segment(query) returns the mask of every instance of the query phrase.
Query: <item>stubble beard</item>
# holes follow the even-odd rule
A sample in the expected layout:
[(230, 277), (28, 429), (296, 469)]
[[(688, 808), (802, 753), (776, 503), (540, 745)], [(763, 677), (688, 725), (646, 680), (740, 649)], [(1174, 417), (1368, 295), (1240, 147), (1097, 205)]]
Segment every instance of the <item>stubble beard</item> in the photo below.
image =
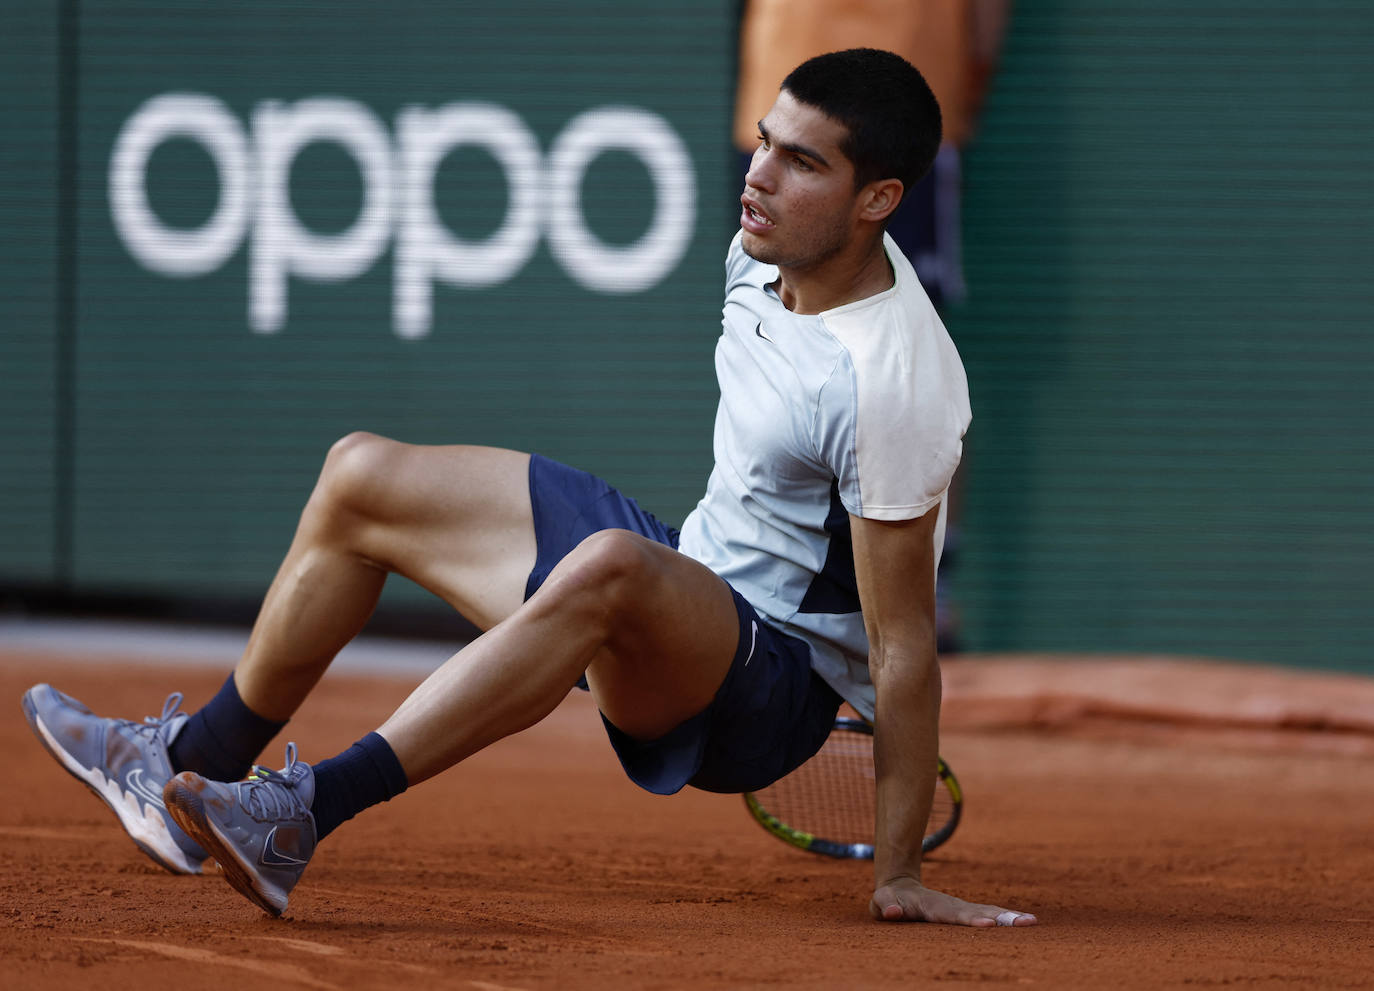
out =
[(748, 256), (759, 262), (785, 269), (803, 270), (812, 269), (822, 265), (840, 253), (847, 244), (848, 228), (836, 223), (823, 229), (803, 232), (795, 241), (800, 243), (773, 243), (745, 231), (741, 240), (741, 247)]

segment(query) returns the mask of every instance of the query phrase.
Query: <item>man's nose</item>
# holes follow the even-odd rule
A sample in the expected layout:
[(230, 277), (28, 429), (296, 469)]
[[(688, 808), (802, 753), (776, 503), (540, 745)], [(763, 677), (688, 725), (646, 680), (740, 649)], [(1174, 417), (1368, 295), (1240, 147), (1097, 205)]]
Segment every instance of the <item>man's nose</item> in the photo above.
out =
[(772, 191), (773, 173), (772, 161), (768, 149), (761, 147), (755, 151), (745, 178), (746, 185), (750, 187), (764, 191)]

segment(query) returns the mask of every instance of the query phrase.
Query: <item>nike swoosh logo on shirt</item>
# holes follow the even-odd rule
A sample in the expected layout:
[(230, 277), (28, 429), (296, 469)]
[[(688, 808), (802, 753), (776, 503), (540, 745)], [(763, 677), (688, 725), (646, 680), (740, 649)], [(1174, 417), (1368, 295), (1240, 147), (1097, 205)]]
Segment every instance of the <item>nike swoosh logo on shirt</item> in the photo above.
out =
[(773, 339), (763, 332), (761, 322), (756, 327), (756, 335), (765, 340), (774, 343)]

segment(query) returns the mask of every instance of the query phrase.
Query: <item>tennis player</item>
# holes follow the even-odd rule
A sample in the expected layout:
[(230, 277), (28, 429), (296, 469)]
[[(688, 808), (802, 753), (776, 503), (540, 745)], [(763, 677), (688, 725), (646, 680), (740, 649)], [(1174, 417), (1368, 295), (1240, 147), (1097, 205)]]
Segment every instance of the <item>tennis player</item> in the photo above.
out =
[[(971, 415), (959, 356), (904, 256), (884, 234), (885, 220), (932, 161), (940, 140), (939, 107), (918, 71), (894, 54), (862, 48), (813, 58), (789, 74), (765, 119), (743, 195), (739, 232), (728, 251), (713, 469), (703, 499), (676, 532), (600, 480), (537, 455), (477, 447), (418, 447), (359, 432), (333, 445), (238, 666), (204, 708), (188, 716), (171, 695), (159, 716), (139, 722), (102, 718), (46, 684), (26, 692), (23, 705), (35, 732), (53, 755), (111, 806), (139, 847), (170, 871), (196, 873), (211, 855), (234, 887), (270, 914), (280, 914), (320, 841), (346, 820), (547, 716), (576, 685), (590, 690), (627, 776), (650, 792), (670, 795), (686, 785), (726, 793), (758, 789), (797, 767), (819, 748), (843, 699), (876, 722), (876, 879), (869, 909), (876, 918), (988, 926), (1033, 924), (1034, 915), (950, 896), (922, 885), (921, 852), (937, 761), (940, 679), (935, 646), (934, 586), (949, 486)], [(283, 771), (252, 768), (252, 762), (301, 704), (341, 648), (362, 629), (392, 571), (431, 589), (485, 632), (426, 679), (384, 724), (338, 756), (308, 765), (289, 744)]]

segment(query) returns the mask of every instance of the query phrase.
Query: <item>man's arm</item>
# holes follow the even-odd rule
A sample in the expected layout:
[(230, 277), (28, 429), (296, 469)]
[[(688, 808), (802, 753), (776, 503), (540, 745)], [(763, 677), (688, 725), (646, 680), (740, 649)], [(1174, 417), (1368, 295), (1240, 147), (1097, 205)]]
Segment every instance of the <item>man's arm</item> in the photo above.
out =
[(877, 783), (877, 813), (875, 827), (875, 892), (869, 908), (875, 918), (889, 921), (912, 920), (983, 926), (1035, 923), (1035, 917), (996, 906), (969, 903), (923, 886), (921, 874), (922, 842), (932, 800), (937, 764), (941, 679), (936, 654), (934, 533), (939, 507), (912, 521), (886, 522), (850, 517), (856, 576), (870, 648), (869, 663), (877, 698), (874, 742)]

